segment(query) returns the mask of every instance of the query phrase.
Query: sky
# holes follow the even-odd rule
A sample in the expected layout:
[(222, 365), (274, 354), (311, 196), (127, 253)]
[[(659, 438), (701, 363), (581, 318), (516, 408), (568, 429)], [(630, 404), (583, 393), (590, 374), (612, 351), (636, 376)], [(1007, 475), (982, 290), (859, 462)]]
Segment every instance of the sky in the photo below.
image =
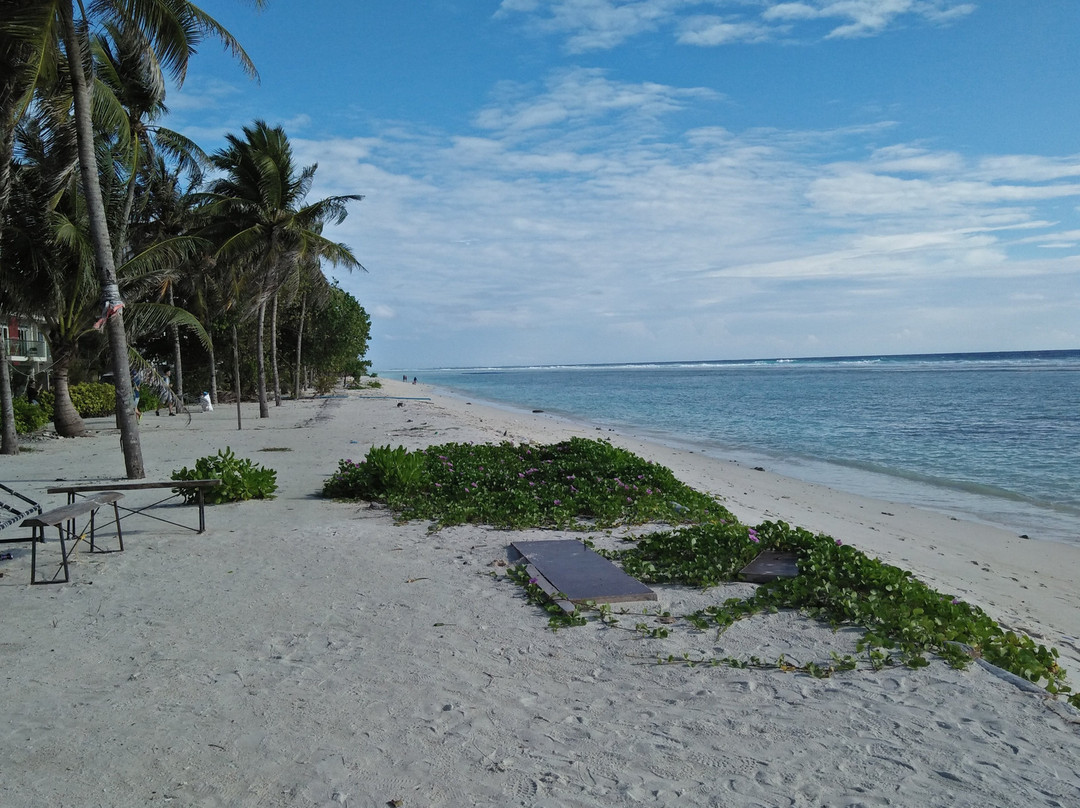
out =
[(325, 233), (350, 247), (367, 272), (325, 269), (364, 306), (373, 321), (369, 357), (376, 371), (418, 372), (429, 368), (1080, 348), (1080, 75), (1075, 58), (1080, 2), (974, 0), (269, 0), (261, 11), (240, 0), (205, 0), (198, 4), (239, 39), (260, 74), (252, 81), (214, 39), (202, 43), (181, 89), (169, 93), (167, 124), (212, 151), (257, 119), (285, 127), (300, 165), (319, 164), (308, 200), (362, 193), (344, 222)]

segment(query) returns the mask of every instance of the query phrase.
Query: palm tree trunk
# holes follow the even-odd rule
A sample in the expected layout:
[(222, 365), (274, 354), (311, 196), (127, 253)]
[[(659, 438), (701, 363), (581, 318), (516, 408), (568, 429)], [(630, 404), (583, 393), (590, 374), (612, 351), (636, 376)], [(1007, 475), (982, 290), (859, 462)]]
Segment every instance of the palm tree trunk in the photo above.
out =
[[(173, 343), (174, 361), (174, 371), (173, 375), (175, 387), (176, 403), (176, 409), (178, 413), (184, 402), (181, 349), (178, 325), (172, 324), (170, 328)], [(168, 289), (169, 304), (175, 306), (173, 285), (170, 283)]]
[(217, 378), (215, 349), (212, 342), (208, 348), (210, 371), (209, 393), (211, 398), (211, 403), (216, 407), (218, 403)]
[(0, 332), (0, 415), (2, 415), (2, 440), (0, 440), (0, 454), (7, 455), (14, 455), (19, 453), (19, 447), (14, 417), (13, 398), (10, 383), (10, 372), (6, 342)]
[(237, 426), (238, 430), (242, 429), (241, 410), (240, 366), (239, 359), (238, 337), (236, 325), (234, 323), (232, 327), (233, 349), (234, 373), (234, 386), (236, 398), (237, 422)]
[(269, 414), (266, 390), (266, 372), (264, 350), (265, 352), (264, 337), (265, 311), (266, 305), (264, 301), (259, 303), (257, 314), (257, 334), (256, 338), (257, 346), (257, 367), (258, 371), (257, 386), (260, 418), (268, 418)]
[(277, 324), (278, 302), (278, 294), (275, 293), (272, 304), (271, 321), (271, 340), (270, 344), (271, 352), (272, 383), (275, 402), (275, 406), (280, 407), (282, 402), (281, 397), (277, 350)]
[[(57, 434), (63, 437), (81, 437), (86, 435), (85, 423), (70, 399), (69, 378), (69, 370), (72, 357), (68, 356), (54, 357), (53, 371), (54, 391), (53, 419), (54, 427)], [(132, 398), (128, 403), (133, 411), (134, 405)]]
[(303, 333), (306, 315), (306, 293), (301, 295), (301, 307), (297, 340), (296, 347), (296, 354), (294, 380), (294, 400), (299, 400), (301, 392), (301, 383), (303, 368), (301, 360), (302, 356), (302, 345)]
[(75, 29), (73, 14), (73, 0), (65, 0), (57, 4), (62, 18), (63, 36), (72, 85), (80, 170), (96, 262), (100, 277), (106, 320), (104, 326), (108, 334), (116, 395), (116, 407), (127, 476), (131, 480), (145, 477), (138, 426), (134, 410), (127, 342), (122, 311), (122, 301), (119, 290), (106, 218), (106, 214), (99, 183), (91, 110), (91, 94), (83, 66), (83, 50)]

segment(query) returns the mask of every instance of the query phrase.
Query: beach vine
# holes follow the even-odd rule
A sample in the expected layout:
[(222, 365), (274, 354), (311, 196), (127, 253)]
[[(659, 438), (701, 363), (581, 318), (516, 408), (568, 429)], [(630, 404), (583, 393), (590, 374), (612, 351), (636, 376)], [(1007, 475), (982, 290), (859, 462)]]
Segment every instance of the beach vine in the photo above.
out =
[[(851, 625), (863, 631), (855, 649), (872, 669), (899, 664), (922, 668), (931, 654), (960, 669), (979, 657), (1080, 706), (1080, 694), (1071, 695), (1056, 649), (1037, 644), (1032, 638), (1003, 628), (980, 608), (955, 596), (938, 592), (902, 569), (870, 557), (835, 538), (776, 521), (744, 526), (719, 501), (680, 482), (672, 471), (604, 441), (574, 438), (550, 445), (449, 443), (417, 451), (374, 446), (363, 461), (343, 460), (324, 486), (324, 496), (386, 502), (400, 521), (429, 519), (433, 530), (468, 522), (506, 529), (555, 528), (591, 531), (626, 525), (665, 524), (670, 527), (629, 540), (631, 548), (599, 552), (621, 564), (627, 573), (649, 584), (669, 583), (708, 588), (738, 579), (738, 572), (765, 548), (796, 553), (799, 575), (760, 585), (750, 597), (733, 598), (679, 618), (659, 614), (660, 626), (639, 620), (628, 629), (642, 637), (663, 639), (680, 619), (694, 630), (715, 630), (719, 636), (737, 620), (789, 608), (825, 622), (835, 629)], [(545, 608), (552, 629), (580, 625), (593, 618), (613, 627), (620, 621), (607, 605), (584, 604), (567, 614), (520, 568), (511, 568), (509, 577), (524, 588), (527, 598)], [(659, 657), (661, 663), (773, 668), (822, 676), (855, 667), (855, 658), (833, 654), (829, 662), (798, 663), (782, 658), (771, 664), (758, 659), (709, 658), (686, 655)]]

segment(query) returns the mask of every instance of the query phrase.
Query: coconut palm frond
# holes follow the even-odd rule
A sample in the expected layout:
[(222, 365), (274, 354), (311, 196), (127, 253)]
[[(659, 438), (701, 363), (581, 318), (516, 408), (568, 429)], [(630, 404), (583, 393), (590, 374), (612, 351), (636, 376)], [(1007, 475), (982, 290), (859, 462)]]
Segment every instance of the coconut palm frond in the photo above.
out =
[(125, 309), (125, 326), (131, 341), (136, 342), (141, 338), (160, 333), (170, 326), (175, 325), (189, 329), (198, 337), (203, 346), (208, 348), (212, 346), (212, 339), (198, 319), (188, 311), (165, 303), (142, 302), (129, 304)]

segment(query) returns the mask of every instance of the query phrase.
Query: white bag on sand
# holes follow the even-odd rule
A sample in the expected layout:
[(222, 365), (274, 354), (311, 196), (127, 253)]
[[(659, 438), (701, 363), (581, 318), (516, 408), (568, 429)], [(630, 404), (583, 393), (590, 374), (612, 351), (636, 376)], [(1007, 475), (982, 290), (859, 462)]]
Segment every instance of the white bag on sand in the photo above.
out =
[(203, 412), (212, 412), (213, 408), (210, 397), (208, 392), (204, 392), (200, 400), (201, 408)]

